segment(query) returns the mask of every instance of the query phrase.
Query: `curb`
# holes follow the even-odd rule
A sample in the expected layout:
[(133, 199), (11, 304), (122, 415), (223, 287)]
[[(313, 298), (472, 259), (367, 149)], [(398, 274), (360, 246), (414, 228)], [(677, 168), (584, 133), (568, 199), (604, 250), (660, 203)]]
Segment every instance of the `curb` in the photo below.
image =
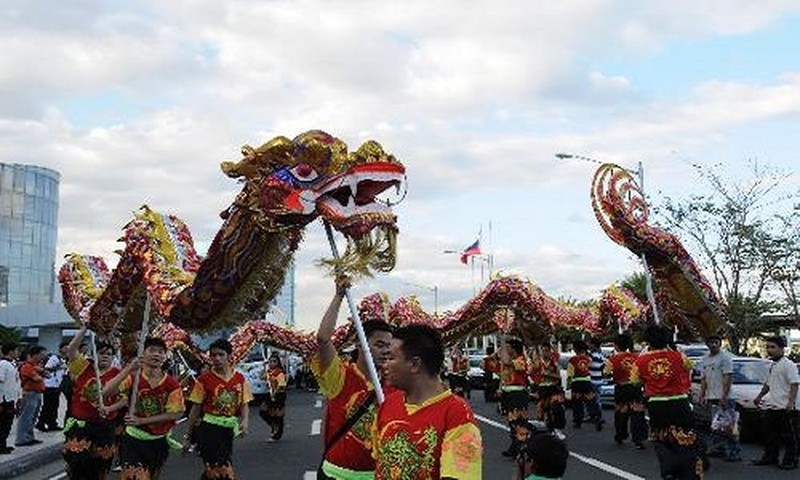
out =
[(2, 467), (0, 467), (0, 480), (9, 480), (21, 475), (43, 465), (54, 462), (60, 458), (62, 443), (57, 443), (39, 449), (30, 453), (11, 460), (2, 462)]

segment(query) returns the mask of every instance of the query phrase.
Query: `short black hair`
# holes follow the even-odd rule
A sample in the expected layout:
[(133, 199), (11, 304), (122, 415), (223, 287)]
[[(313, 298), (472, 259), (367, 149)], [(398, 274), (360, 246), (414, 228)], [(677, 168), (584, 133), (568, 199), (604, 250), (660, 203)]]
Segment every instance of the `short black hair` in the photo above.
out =
[(7, 342), (2, 345), (2, 350), (1, 350), (3, 355), (7, 355), (8, 354), (19, 347), (18, 343), (12, 342)]
[(223, 338), (219, 338), (210, 344), (209, 349), (209, 353), (211, 349), (217, 349), (225, 351), (228, 355), (232, 355), (232, 344), (227, 340)]
[(768, 343), (772, 343), (776, 345), (781, 348), (785, 348), (786, 346), (786, 341), (784, 337), (782, 336), (774, 335), (776, 336), (770, 336), (765, 338), (765, 342)]
[(486, 348), (486, 354), (489, 355), (493, 354), (495, 350), (493, 345), (488, 345)]
[(523, 353), (523, 344), (520, 340), (516, 339), (511, 339), (507, 341), (507, 343), (514, 351), (518, 355)]
[(102, 351), (110, 349), (112, 352), (116, 349), (115, 348), (113, 344), (107, 341), (97, 341), (95, 345), (96, 350), (98, 353)]
[(394, 328), (389, 324), (383, 321), (377, 320), (368, 320), (370, 321), (363, 322), (362, 325), (365, 335), (368, 340), (372, 335), (377, 332), (387, 332), (394, 335)]
[(439, 331), (427, 325), (421, 324), (414, 324), (398, 328), (394, 333), (394, 339), (402, 341), (402, 350), (406, 358), (417, 357), (421, 360), (426, 372), (432, 375), (439, 375), (443, 367), (444, 361), (444, 346), (442, 338)]
[(633, 341), (630, 335), (625, 333), (621, 333), (616, 337), (615, 342), (616, 347), (621, 351), (633, 351)]
[(671, 338), (669, 331), (658, 325), (651, 325), (647, 327), (645, 334), (645, 338), (650, 347), (654, 349), (663, 349), (667, 347)]
[(599, 338), (595, 337), (591, 337), (588, 342), (589, 346), (593, 348), (597, 348), (601, 347), (601, 341)]
[(146, 349), (150, 347), (159, 347), (167, 351), (168, 349), (166, 343), (163, 339), (156, 337), (146, 337), (143, 347)]
[(713, 340), (722, 341), (722, 337), (721, 335), (717, 333), (713, 333), (706, 338), (706, 342)]
[(550, 434), (533, 434), (526, 442), (526, 449), (525, 456), (533, 462), (534, 466), (534, 473), (538, 476), (548, 478), (561, 478), (564, 474), (566, 470), (569, 453), (565, 442)]
[(36, 355), (42, 352), (46, 351), (46, 348), (40, 345), (32, 345), (28, 350), (27, 354), (30, 356)]
[(588, 349), (587, 343), (581, 340), (576, 340), (578, 341), (573, 342), (573, 349), (575, 353), (586, 353)]

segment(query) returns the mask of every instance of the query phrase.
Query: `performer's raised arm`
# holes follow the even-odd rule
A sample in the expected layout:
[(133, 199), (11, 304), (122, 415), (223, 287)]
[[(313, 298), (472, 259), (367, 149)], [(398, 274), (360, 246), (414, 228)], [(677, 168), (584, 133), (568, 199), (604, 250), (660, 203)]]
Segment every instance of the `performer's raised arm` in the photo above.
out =
[(349, 279), (344, 276), (336, 276), (336, 289), (335, 294), (323, 316), (316, 334), (318, 345), (318, 354), (322, 372), (328, 369), (333, 359), (337, 354), (336, 350), (331, 340), (335, 327), (340, 307), (346, 291), (349, 286)]

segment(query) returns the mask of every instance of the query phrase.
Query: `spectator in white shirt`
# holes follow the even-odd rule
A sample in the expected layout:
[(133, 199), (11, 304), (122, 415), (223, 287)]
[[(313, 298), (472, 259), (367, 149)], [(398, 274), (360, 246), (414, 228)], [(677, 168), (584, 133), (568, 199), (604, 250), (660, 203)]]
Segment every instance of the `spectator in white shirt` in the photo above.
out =
[[(735, 408), (734, 400), (731, 390), (733, 371), (733, 354), (721, 348), (722, 338), (718, 335), (712, 335), (705, 340), (710, 352), (702, 360), (699, 366), (701, 374), (701, 381), (699, 399), (701, 405), (707, 405), (711, 407), (711, 418), (713, 419), (719, 412)], [(725, 461), (740, 461), (741, 448), (737, 437), (731, 434), (717, 432), (712, 429), (708, 442), (708, 455), (721, 455)]]
[(21, 390), (19, 373), (15, 364), (19, 354), (19, 348), (16, 343), (10, 342), (2, 345), (0, 364), (0, 455), (10, 454), (15, 448), (7, 445), (7, 439), (10, 433), (15, 414), (20, 410)]
[[(787, 470), (798, 469), (798, 431), (800, 427), (800, 420), (798, 416), (798, 386), (800, 386), (800, 377), (797, 366), (783, 355), (786, 343), (783, 337), (775, 336), (766, 339), (766, 347), (768, 355), (773, 361), (767, 379), (758, 396), (754, 399), (754, 403), (763, 410), (764, 416), (763, 426), (765, 434), (764, 452), (761, 458), (753, 461), (753, 465), (771, 465), (778, 464), (779, 468)], [(781, 445), (784, 447), (784, 455), (782, 460), (778, 463)]]
[(58, 354), (53, 354), (49, 356), (45, 364), (44, 369), (50, 375), (44, 379), (45, 387), (42, 408), (36, 427), (39, 430), (43, 432), (50, 431), (61, 431), (57, 420), (60, 401), (62, 381), (66, 372), (67, 365), (65, 359), (66, 349), (69, 342), (65, 341), (60, 344)]

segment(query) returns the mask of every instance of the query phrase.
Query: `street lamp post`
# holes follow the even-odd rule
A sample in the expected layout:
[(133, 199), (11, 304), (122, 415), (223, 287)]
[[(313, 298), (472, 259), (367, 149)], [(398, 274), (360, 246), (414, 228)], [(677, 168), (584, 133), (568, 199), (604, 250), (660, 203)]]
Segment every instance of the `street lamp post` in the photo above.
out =
[[(646, 283), (646, 295), (651, 306), (656, 324), (660, 324), (660, 319), (656, 305), (654, 295), (652, 283), (652, 278), (645, 254), (641, 252), (640, 259), (644, 267)], [(572, 159), (580, 160), (601, 165), (606, 163), (593, 158), (571, 153), (556, 153), (555, 157), (561, 160)], [(642, 195), (645, 195), (644, 184), (644, 171), (642, 162), (639, 161), (636, 170), (622, 167), (625, 171), (631, 174), (635, 174), (638, 178), (638, 185)]]

